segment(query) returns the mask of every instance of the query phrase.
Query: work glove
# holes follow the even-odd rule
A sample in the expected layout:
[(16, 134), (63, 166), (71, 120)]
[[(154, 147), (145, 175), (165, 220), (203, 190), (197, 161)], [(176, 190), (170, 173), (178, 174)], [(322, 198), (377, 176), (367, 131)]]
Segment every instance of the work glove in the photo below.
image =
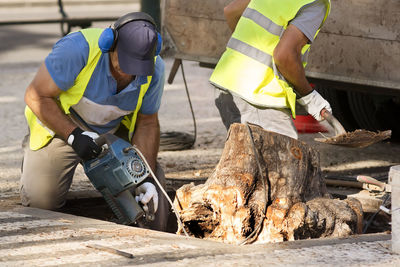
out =
[(68, 137), (67, 142), (74, 150), (82, 160), (89, 160), (95, 158), (102, 152), (102, 148), (96, 144), (94, 140), (100, 136), (97, 133), (93, 132), (84, 131), (77, 126)]
[(317, 121), (321, 121), (324, 119), (321, 115), (321, 111), (325, 108), (327, 110), (332, 114), (332, 110), (330, 105), (328, 101), (327, 101), (315, 90), (312, 91), (312, 92), (305, 96), (304, 96), (297, 100), (297, 102), (305, 108), (308, 113), (314, 117)]
[(136, 198), (135, 196), (135, 198), (138, 203), (140, 201), (143, 205), (143, 209), (146, 213), (147, 212), (149, 211), (148, 204), (152, 199), (154, 208), (154, 213), (156, 213), (158, 206), (158, 195), (157, 191), (155, 187), (152, 183), (148, 182), (146, 182), (141, 185), (135, 189)]

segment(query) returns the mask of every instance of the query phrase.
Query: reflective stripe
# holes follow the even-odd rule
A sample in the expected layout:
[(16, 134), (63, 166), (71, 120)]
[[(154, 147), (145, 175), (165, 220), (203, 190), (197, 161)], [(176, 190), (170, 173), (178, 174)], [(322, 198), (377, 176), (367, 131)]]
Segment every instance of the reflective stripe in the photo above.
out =
[(36, 122), (46, 130), (50, 133), (51, 136), (54, 136), (55, 134), (55, 132), (54, 131), (50, 129), (44, 124), (36, 117)]
[(282, 26), (276, 24), (268, 18), (256, 10), (251, 8), (246, 8), (242, 16), (252, 20), (260, 26), (270, 33), (274, 35), (280, 36), (284, 29)]
[[(269, 67), (272, 67), (272, 56), (244, 42), (232, 37), (228, 42), (227, 47), (235, 50)], [(251, 8), (246, 8), (242, 16), (252, 20), (257, 24), (270, 33), (274, 35), (279, 36), (283, 33), (284, 27), (276, 24), (268, 18), (256, 10)], [(302, 62), (306, 62), (309, 54), (309, 50), (308, 48), (301, 58)], [(278, 76), (282, 77), (281, 75)]]
[(132, 111), (120, 109), (118, 106), (110, 105), (104, 105), (96, 103), (85, 97), (82, 97), (78, 103), (72, 107), (79, 115), (85, 122), (91, 125), (105, 125), (115, 120), (131, 113)]
[[(210, 83), (220, 89), (228, 92), (237, 97), (241, 98), (247, 102), (257, 107), (258, 108), (271, 108), (269, 107), (278, 108), (287, 108), (286, 99), (265, 94), (266, 95), (249, 95), (245, 96), (234, 91), (232, 91), (217, 84), (211, 81), (210, 82)], [(269, 103), (264, 105), (263, 103)]]
[(231, 38), (228, 43), (227, 47), (235, 50), (269, 67), (272, 67), (272, 56), (262, 51), (243, 42), (237, 39), (233, 38)]
[[(261, 63), (268, 66), (268, 67), (272, 67), (272, 59), (271, 55), (268, 54), (239, 40), (235, 38), (231, 38), (228, 43), (227, 47), (235, 50), (247, 56), (248, 56)], [(307, 62), (308, 56), (310, 49), (309, 47), (303, 55), (302, 53), (301, 60), (303, 62)]]

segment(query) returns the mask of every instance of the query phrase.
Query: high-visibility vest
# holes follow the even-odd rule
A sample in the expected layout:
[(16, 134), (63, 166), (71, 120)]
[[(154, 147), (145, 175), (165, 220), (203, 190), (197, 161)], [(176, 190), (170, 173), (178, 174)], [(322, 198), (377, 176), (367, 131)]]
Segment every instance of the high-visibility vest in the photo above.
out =
[[(289, 23), (303, 6), (313, 2), (316, 0), (252, 0), (247, 7), (240, 18), (224, 52), (210, 78), (210, 82), (220, 89), (227, 90), (252, 104), (261, 108), (289, 108), (292, 112), (293, 117), (295, 117), (295, 111), (296, 95), (291, 87), (277, 70), (273, 60), (273, 52), (279, 41), (282, 34), (287, 27)], [(302, 58), (303, 66), (305, 67), (310, 46), (308, 43), (302, 49)], [(330, 10), (330, 0), (324, 0), (326, 4), (327, 10), (323, 22), (326, 20)], [(319, 28), (315, 35), (319, 34)]]
[[(84, 29), (80, 31), (85, 38), (89, 46), (89, 53), (87, 63), (78, 75), (74, 82), (73, 86), (60, 94), (58, 100), (61, 108), (65, 114), (70, 114), (70, 107), (78, 103), (82, 97), (99, 60), (102, 53), (98, 45), (98, 40), (103, 30), (104, 29), (91, 28), (89, 29)], [(55, 133), (41, 122), (31, 110), (27, 105), (25, 108), (25, 115), (30, 131), (30, 150), (38, 150), (44, 146), (54, 137)], [(129, 141), (132, 138), (134, 130), (138, 111), (139, 111), (142, 104), (143, 97), (148, 89), (152, 78), (152, 76), (147, 76), (147, 83), (141, 85), (139, 96), (135, 110), (130, 114), (126, 115), (121, 122), (129, 131)]]

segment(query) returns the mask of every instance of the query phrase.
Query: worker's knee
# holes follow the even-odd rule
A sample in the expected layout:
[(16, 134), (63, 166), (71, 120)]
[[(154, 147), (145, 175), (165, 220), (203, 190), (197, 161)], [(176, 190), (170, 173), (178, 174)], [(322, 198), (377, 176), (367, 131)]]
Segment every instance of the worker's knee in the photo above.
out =
[(55, 189), (47, 188), (45, 187), (40, 189), (38, 188), (26, 187), (22, 184), (20, 189), (20, 193), (21, 203), (23, 206), (32, 207), (50, 210), (55, 210), (61, 208), (65, 203), (65, 198), (61, 192), (59, 192)]
[(22, 167), (22, 171), (20, 183), (20, 193), (22, 205), (27, 206), (53, 210), (59, 208), (64, 205), (67, 193), (71, 184), (75, 169), (79, 161), (78, 157), (71, 147), (64, 142), (61, 138), (55, 137), (45, 147), (34, 151), (26, 147)]

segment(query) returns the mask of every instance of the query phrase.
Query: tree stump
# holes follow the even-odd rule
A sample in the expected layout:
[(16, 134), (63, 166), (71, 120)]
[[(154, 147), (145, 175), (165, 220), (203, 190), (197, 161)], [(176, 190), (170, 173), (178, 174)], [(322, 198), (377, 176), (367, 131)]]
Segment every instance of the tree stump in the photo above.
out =
[[(185, 229), (190, 235), (200, 238), (216, 240), (228, 243), (262, 243), (323, 237), (344, 237), (362, 231), (362, 210), (360, 202), (355, 199), (340, 200), (331, 198), (327, 191), (326, 186), (319, 167), (319, 154), (307, 144), (283, 135), (266, 131), (258, 126), (252, 124), (248, 130), (247, 125), (235, 123), (231, 126), (220, 160), (213, 173), (204, 184), (199, 185), (187, 184), (177, 190), (174, 205), (179, 212)], [(177, 233), (183, 232), (180, 226)], [(254, 142), (254, 149), (252, 143), (252, 135)]]

